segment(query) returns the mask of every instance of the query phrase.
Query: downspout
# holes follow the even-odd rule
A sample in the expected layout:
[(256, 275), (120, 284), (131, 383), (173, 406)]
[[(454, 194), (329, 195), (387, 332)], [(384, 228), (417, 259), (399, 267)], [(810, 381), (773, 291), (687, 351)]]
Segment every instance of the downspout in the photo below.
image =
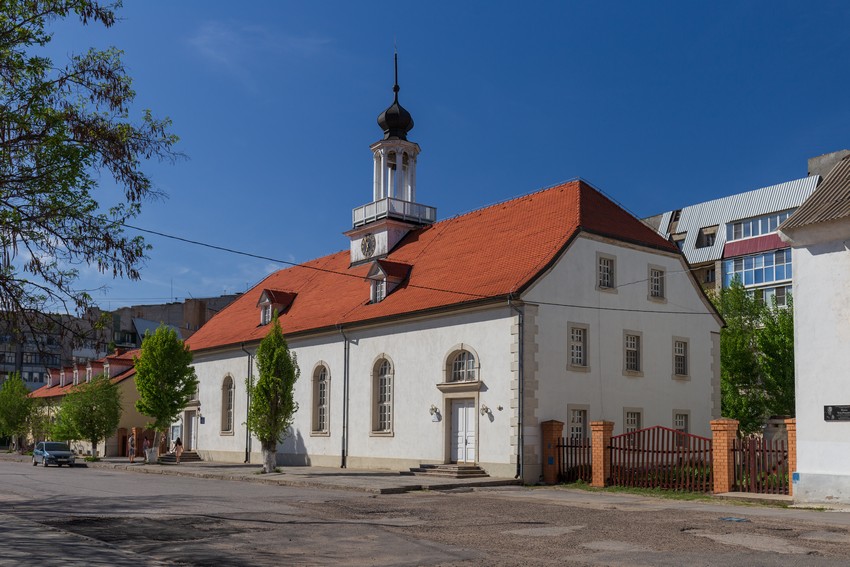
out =
[(523, 478), (524, 453), (523, 417), (524, 411), (524, 372), (523, 368), (524, 350), (524, 310), (514, 305), (510, 297), (508, 298), (508, 306), (517, 313), (518, 319), (518, 363), (517, 367), (518, 389), (518, 427), (517, 436), (518, 440), (516, 478)]
[(350, 349), (350, 343), (343, 329), (342, 325), (338, 325), (338, 329), (343, 338), (344, 346), (343, 386), (343, 418), (341, 449), (341, 468), (347, 468), (348, 430), (348, 425), (349, 417), (348, 413), (349, 407), (349, 371)]
[(247, 403), (246, 408), (246, 429), (245, 452), (245, 456), (244, 463), (250, 463), (250, 458), (251, 444), (250, 429), (248, 425), (248, 415), (250, 410), (251, 396), (251, 389), (253, 386), (253, 356), (249, 351), (244, 348), (244, 343), (240, 343), (240, 348), (248, 357), (248, 368), (247, 377), (248, 385), (246, 395), (246, 399)]

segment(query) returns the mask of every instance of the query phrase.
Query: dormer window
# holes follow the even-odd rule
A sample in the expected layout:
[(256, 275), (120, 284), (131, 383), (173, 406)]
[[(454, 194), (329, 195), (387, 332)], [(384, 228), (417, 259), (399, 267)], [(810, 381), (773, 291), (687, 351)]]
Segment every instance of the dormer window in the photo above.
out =
[(63, 387), (65, 386), (66, 380), (66, 375), (64, 370), (60, 371), (59, 378), (59, 385)]
[(270, 323), (272, 319), (272, 307), (270, 303), (261, 306), (261, 325), (266, 325)]
[(92, 368), (91, 366), (87, 366), (86, 371), (86, 382), (90, 382), (92, 378)]
[(289, 308), (296, 297), (296, 293), (292, 292), (269, 289), (265, 289), (261, 294), (257, 306), (260, 310), (260, 325), (268, 325), (271, 321), (275, 312), (279, 315), (284, 314)]
[(384, 260), (374, 260), (366, 278), (370, 283), (371, 288), (370, 299), (371, 303), (377, 303), (382, 301), (408, 277), (411, 267), (406, 264)]
[(103, 372), (105, 377), (110, 378), (111, 378), (110, 373), (110, 366), (108, 360), (104, 363)]
[(381, 279), (377, 280), (372, 280), (372, 288), (371, 299), (372, 303), (377, 303), (383, 300), (386, 296), (386, 279)]
[(78, 368), (75, 367), (73, 371), (73, 385), (75, 385), (75, 386), (79, 384), (79, 373)]

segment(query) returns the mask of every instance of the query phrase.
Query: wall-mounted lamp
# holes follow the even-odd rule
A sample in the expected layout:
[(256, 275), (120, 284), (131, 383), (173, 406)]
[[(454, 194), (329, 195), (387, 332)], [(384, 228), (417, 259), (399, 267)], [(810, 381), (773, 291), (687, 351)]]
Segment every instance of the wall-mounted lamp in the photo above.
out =
[(480, 415), (484, 416), (485, 415), (489, 414), (491, 411), (489, 407), (485, 404), (482, 404), (480, 408)]
[(432, 416), (438, 413), (439, 413), (439, 409), (434, 405), (432, 404), (430, 407), (429, 412)]

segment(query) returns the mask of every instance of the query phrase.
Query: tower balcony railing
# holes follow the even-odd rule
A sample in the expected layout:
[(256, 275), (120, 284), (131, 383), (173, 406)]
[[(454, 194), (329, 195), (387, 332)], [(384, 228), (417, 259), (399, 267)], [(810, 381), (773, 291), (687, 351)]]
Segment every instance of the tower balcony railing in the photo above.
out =
[(421, 224), (433, 224), (436, 220), (436, 208), (421, 204), (387, 197), (356, 208), (352, 212), (352, 221), (355, 228), (382, 218), (389, 218)]

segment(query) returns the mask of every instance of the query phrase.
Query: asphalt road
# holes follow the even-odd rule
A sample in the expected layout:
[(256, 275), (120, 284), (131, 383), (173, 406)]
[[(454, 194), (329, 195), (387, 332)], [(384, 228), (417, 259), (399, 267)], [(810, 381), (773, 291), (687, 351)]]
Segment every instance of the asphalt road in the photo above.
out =
[(3, 543), (0, 565), (253, 565), (465, 565), (760, 566), (850, 566), (850, 514), (772, 509), (685, 502), (566, 490), (509, 488), (454, 492), (422, 492), (398, 495), (379, 495), (106, 470), (32, 467), (24, 463), (0, 462), (0, 531)]

